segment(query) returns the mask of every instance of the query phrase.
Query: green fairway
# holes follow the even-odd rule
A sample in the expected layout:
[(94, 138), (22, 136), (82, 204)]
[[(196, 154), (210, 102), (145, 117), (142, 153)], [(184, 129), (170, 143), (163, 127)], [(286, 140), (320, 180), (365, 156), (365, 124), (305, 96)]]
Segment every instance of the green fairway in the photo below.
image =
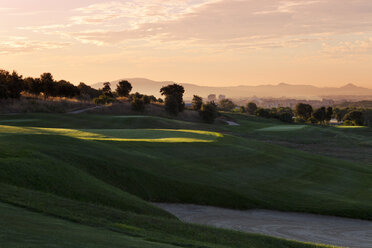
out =
[(302, 129), (306, 127), (305, 125), (276, 125), (278, 126), (273, 126), (260, 129), (257, 130), (262, 131), (274, 131), (272, 132), (281, 131), (291, 131), (298, 130)]
[(118, 247), (139, 248), (171, 248), (177, 246), (156, 243), (137, 238), (131, 237), (127, 235), (120, 234), (116, 232), (95, 227), (86, 226), (47, 216), (41, 214), (30, 212), (24, 209), (14, 207), (10, 205), (0, 203), (0, 210), (1, 214), (0, 221), (0, 247), (20, 247), (18, 248), (32, 247), (38, 248), (43, 247), (68, 247), (72, 248), (89, 247), (95, 248)]
[[(346, 130), (295, 125), (291, 126), (264, 120), (241, 116), (236, 118), (240, 125), (235, 127), (210, 125), (178, 121), (157, 117), (149, 117), (150, 121), (141, 124), (142, 117), (118, 118), (114, 116), (30, 114), (32, 115), (0, 116), (0, 163), (1, 167), (0, 182), (4, 184), (0, 192), (0, 201), (14, 204), (62, 218), (111, 228), (117, 215), (126, 217), (114, 227), (142, 237), (153, 236), (156, 242), (167, 240), (167, 244), (185, 247), (190, 241), (196, 247), (200, 247), (198, 242), (205, 242), (205, 247), (277, 247), (316, 247), (294, 243), (223, 231), (217, 235), (212, 229), (204, 229), (211, 234), (196, 238), (197, 226), (181, 225), (173, 216), (150, 204), (146, 201), (188, 203), (244, 209), (261, 208), (343, 216), (366, 219), (372, 219), (372, 167), (361, 162), (357, 163), (288, 148), (265, 142), (267, 138), (290, 141), (309, 142), (325, 135), (337, 140), (346, 137), (363, 143), (369, 134), (367, 129)], [(237, 235), (237, 242), (228, 243), (230, 235)], [(251, 246), (244, 246), (242, 241), (249, 238)], [(274, 129), (268, 132), (261, 129), (270, 127)], [(166, 238), (168, 232), (172, 232), (174, 236)], [(99, 215), (100, 210), (107, 214)], [(95, 232), (88, 228), (86, 232)], [(21, 119), (34, 120), (25, 122)]]

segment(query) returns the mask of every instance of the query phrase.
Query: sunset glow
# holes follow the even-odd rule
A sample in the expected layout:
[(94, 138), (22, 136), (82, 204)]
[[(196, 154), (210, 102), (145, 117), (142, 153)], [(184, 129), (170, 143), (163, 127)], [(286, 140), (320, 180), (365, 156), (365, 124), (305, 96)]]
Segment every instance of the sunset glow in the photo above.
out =
[(46, 71), (53, 73), (56, 79), (65, 79), (74, 83), (85, 82), (89, 84), (131, 77), (144, 77), (156, 80), (171, 80), (182, 83), (219, 86), (273, 84), (284, 82), (295, 84), (311, 84), (319, 86), (339, 86), (352, 83), (372, 89), (372, 1), (364, 0), (257, 0), (118, 0), (114, 1), (92, 0), (0, 0), (0, 68), (8, 70), (16, 70), (25, 76), (37, 76)]

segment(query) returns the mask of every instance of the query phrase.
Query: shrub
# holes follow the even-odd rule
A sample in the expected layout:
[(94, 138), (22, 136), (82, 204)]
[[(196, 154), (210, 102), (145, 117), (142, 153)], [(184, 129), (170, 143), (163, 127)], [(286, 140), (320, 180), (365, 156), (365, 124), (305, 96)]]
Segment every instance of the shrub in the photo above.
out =
[(259, 117), (268, 118), (270, 117), (270, 111), (266, 109), (262, 108), (258, 108), (256, 111), (256, 115)]
[(300, 117), (296, 117), (294, 120), (294, 122), (298, 124), (302, 124), (306, 123), (306, 120)]
[(345, 125), (360, 126), (364, 125), (364, 117), (362, 112), (360, 111), (355, 111), (357, 110), (353, 111), (352, 111), (346, 114), (344, 118), (345, 123), (344, 123)]
[(236, 106), (231, 100), (227, 99), (224, 99), (219, 102), (219, 109), (226, 111), (232, 111)]
[(280, 113), (279, 116), (279, 120), (283, 122), (292, 123), (293, 123), (293, 113), (287, 112), (282, 112), (284, 113)]
[(247, 104), (247, 108), (246, 109), (248, 114), (253, 115), (256, 113), (257, 109), (258, 108), (256, 104), (252, 102), (251, 102)]
[(161, 88), (160, 93), (165, 96), (165, 108), (168, 113), (174, 115), (178, 115), (179, 112), (183, 112), (184, 108), (185, 108), (185, 104), (183, 100), (183, 95), (185, 91), (183, 86), (177, 84), (173, 84)]
[(116, 92), (118, 96), (122, 96), (127, 97), (132, 89), (132, 86), (128, 81), (124, 80), (122, 81), (120, 81), (117, 86), (116, 91)]
[(300, 103), (296, 105), (296, 114), (297, 116), (306, 120), (308, 120), (311, 116), (313, 112), (313, 109), (311, 105), (302, 103)]
[(203, 104), (199, 112), (200, 116), (204, 122), (212, 124), (215, 120), (216, 119), (218, 114), (217, 109), (217, 107), (215, 103), (213, 102), (208, 102), (210, 103)]
[(192, 109), (198, 111), (200, 110), (203, 104), (203, 98), (199, 96), (195, 95), (194, 94), (192, 101)]
[(95, 104), (101, 104), (99, 105), (109, 104), (115, 102), (115, 99), (106, 95), (102, 95), (97, 98), (93, 98), (95, 99), (93, 100)]
[(176, 98), (177, 97), (171, 96), (167, 96), (165, 102), (165, 109), (169, 114), (177, 116), (180, 111), (179, 102)]
[(145, 109), (145, 102), (143, 98), (134, 98), (132, 101), (131, 107), (132, 105), (132, 110), (140, 112), (143, 112)]

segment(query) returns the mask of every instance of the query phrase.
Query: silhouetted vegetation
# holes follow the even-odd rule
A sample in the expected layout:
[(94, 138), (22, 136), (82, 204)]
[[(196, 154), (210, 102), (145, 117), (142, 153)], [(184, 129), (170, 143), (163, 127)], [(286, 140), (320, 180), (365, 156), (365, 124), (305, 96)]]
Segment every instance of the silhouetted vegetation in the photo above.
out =
[(246, 110), (248, 114), (253, 115), (255, 114), (258, 108), (256, 104), (252, 102), (249, 102), (247, 105)]
[(120, 81), (117, 86), (116, 91), (116, 92), (118, 96), (122, 96), (127, 97), (132, 89), (132, 86), (128, 81), (124, 80), (122, 81)]
[(4, 70), (0, 70), (0, 98), (5, 99), (9, 98), (13, 98), (17, 99), (20, 98), (21, 93), (25, 88), (24, 82), (22, 78), (22, 76), (18, 75), (18, 73), (14, 71), (10, 74), (9, 72)]
[(217, 109), (217, 105), (213, 102), (207, 102), (209, 103), (202, 104), (201, 108), (199, 112), (199, 113), (201, 117), (204, 122), (212, 124), (214, 122), (218, 115)]
[(143, 112), (145, 109), (145, 104), (146, 104), (144, 100), (142, 99), (144, 98), (138, 98), (134, 97), (131, 104), (132, 104), (131, 107), (132, 105), (132, 110), (140, 112)]
[(312, 106), (308, 104), (300, 103), (296, 105), (296, 109), (295, 109), (297, 117), (301, 118), (306, 121), (307, 120), (312, 116), (313, 110)]
[(344, 124), (347, 125), (356, 126), (360, 126), (364, 125), (364, 120), (363, 113), (361, 111), (357, 111), (355, 110), (348, 113), (344, 116)]
[(192, 101), (192, 109), (198, 111), (200, 110), (203, 104), (203, 98), (199, 96), (195, 95), (194, 94)]
[(85, 85), (87, 84), (81, 82), (77, 87), (79, 89), (80, 93), (80, 94), (79, 98), (83, 100), (90, 100), (99, 97), (102, 93), (102, 91), (100, 90), (95, 89), (88, 85)]
[(183, 95), (185, 91), (183, 86), (177, 84), (173, 84), (171, 85), (165, 86), (161, 88), (160, 93), (165, 96), (165, 108), (168, 113), (172, 115), (178, 115), (179, 112), (183, 112), (184, 108), (185, 108), (185, 104), (183, 100)]
[(218, 107), (220, 110), (227, 111), (233, 111), (231, 110), (235, 109), (236, 105), (229, 99), (224, 99), (219, 102)]

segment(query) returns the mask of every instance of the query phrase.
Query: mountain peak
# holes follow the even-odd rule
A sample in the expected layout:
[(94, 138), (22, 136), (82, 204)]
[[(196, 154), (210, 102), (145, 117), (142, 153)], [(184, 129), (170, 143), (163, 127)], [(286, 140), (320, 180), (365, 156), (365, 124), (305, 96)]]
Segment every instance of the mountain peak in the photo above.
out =
[(346, 85), (340, 88), (355, 88), (359, 87), (354, 84), (350, 83)]

